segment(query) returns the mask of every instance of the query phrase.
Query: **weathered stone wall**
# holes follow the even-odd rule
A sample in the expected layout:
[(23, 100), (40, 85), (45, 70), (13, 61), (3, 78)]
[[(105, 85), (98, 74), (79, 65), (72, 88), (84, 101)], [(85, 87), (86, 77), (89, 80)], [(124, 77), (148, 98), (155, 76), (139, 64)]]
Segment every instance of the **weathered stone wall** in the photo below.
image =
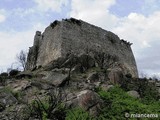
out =
[(120, 40), (118, 36), (111, 32), (107, 31), (95, 26), (82, 21), (81, 20), (79, 24), (72, 22), (70, 21), (72, 20), (62, 21), (63, 28), (62, 31), (63, 36), (62, 34), (62, 56), (64, 56), (66, 55), (68, 51), (72, 51), (72, 53), (77, 54), (82, 54), (87, 52), (92, 55), (95, 53), (99, 52), (99, 53), (103, 51), (104, 52), (113, 55), (118, 56), (120, 64), (121, 62), (122, 64), (121, 68), (122, 67), (124, 67), (126, 74), (129, 73), (130, 73), (134, 76), (138, 76), (136, 64), (130, 45), (132, 45), (123, 40)]
[(33, 46), (29, 48), (29, 51), (27, 59), (26, 67), (27, 71), (28, 69), (32, 69), (36, 67), (37, 60), (39, 48), (40, 45), (41, 33), (40, 31), (36, 31), (36, 33), (34, 37), (34, 41)]
[[(118, 36), (111, 32), (102, 29), (93, 25), (87, 23), (83, 21), (70, 18), (72, 19), (66, 19), (61, 21), (57, 21), (53, 22), (50, 26), (46, 28), (44, 32), (41, 36), (40, 38), (37, 38), (39, 42), (38, 43), (38, 53), (37, 58), (35, 62), (37, 67), (38, 66), (44, 66), (60, 57), (65, 57), (69, 52), (78, 56), (85, 53), (90, 55), (93, 56), (98, 53), (104, 52), (118, 57), (119, 61), (118, 61), (123, 69), (124, 69), (125, 74), (130, 73), (133, 75), (131, 76), (137, 77), (138, 75), (136, 64), (130, 45), (132, 45), (123, 40), (120, 40)], [(27, 69), (32, 69), (32, 67), (28, 67)]]
[(40, 42), (39, 49), (38, 54), (39, 52), (37, 59), (37, 66), (42, 65), (40, 66), (44, 66), (46, 65), (50, 62), (58, 58), (59, 57), (61, 57), (61, 39), (62, 41), (61, 36), (61, 24), (57, 24), (53, 29), (51, 26), (47, 27), (42, 35), (42, 38)]

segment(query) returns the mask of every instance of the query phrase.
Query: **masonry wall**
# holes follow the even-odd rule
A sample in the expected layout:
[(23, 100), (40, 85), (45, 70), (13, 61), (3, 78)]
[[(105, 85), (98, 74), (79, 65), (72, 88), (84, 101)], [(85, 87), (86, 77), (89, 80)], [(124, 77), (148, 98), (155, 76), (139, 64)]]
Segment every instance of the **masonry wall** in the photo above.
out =
[[(50, 26), (46, 28), (43, 34), (39, 37), (38, 36), (38, 40), (34, 40), (37, 42), (33, 44), (38, 44), (37, 57), (35, 62), (33, 63), (36, 63), (35, 66), (44, 66), (60, 57), (65, 57), (67, 53), (73, 53), (78, 56), (84, 53), (90, 54), (92, 57), (95, 53), (95, 51), (98, 52), (104, 52), (113, 55), (117, 56), (119, 59), (119, 63), (121, 63), (123, 68), (124, 68), (126, 73), (130, 73), (135, 77), (139, 76), (138, 75), (136, 64), (130, 45), (130, 44), (123, 40), (120, 40), (118, 36), (111, 32), (102, 29), (93, 25), (87, 23), (83, 21), (81, 21), (74, 19), (65, 19), (65, 20), (53, 22)], [(34, 65), (31, 66), (26, 68), (28, 69), (32, 69)], [(32, 56), (34, 55), (30, 55), (30, 60)], [(35, 45), (31, 48), (35, 48)]]
[(61, 24), (57, 24), (53, 29), (51, 26), (47, 27), (42, 35), (42, 40), (41, 38), (38, 52), (39, 53), (37, 59), (37, 66), (41, 66), (39, 65), (44, 66), (48, 64), (48, 63), (58, 58), (59, 57), (61, 57)]
[(78, 54), (82, 54), (88, 52), (92, 55), (96, 52), (95, 51), (108, 53), (112, 55), (118, 56), (120, 64), (121, 62), (123, 66), (122, 67), (126, 68), (126, 73), (130, 73), (137, 78), (138, 74), (135, 59), (134, 57), (129, 43), (120, 40), (118, 36), (111, 32), (107, 31), (95, 26), (82, 21), (80, 22), (82, 23), (78, 24), (68, 21), (63, 21), (62, 24), (63, 24), (62, 35), (62, 54), (64, 57), (67, 53), (67, 51), (73, 51), (73, 53)]

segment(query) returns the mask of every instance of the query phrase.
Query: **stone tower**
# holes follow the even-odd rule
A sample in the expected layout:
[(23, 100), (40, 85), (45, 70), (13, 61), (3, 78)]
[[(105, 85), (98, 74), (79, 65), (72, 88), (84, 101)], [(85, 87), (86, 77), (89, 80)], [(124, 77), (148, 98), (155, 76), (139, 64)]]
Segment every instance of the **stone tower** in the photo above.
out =
[(118, 36), (111, 32), (85, 22), (81, 20), (73, 19), (75, 18), (71, 18), (69, 19), (65, 19), (61, 21), (55, 21), (48, 26), (42, 34), (40, 33), (42, 32), (37, 31), (36, 34), (34, 38), (34, 44), (30, 49), (29, 51), (27, 65), (26, 63), (27, 70), (31, 70), (35, 67), (41, 66), (43, 67), (56, 60), (61, 57), (65, 57), (67, 54), (71, 52), (78, 56), (82, 54), (88, 54), (93, 57), (94, 55), (95, 54), (100, 53), (104, 53), (116, 56), (119, 60), (114, 64), (120, 63), (121, 66), (124, 70), (125, 74), (130, 73), (134, 77), (138, 77), (138, 74), (135, 59), (131, 49), (131, 43), (128, 42), (123, 40), (120, 40)]

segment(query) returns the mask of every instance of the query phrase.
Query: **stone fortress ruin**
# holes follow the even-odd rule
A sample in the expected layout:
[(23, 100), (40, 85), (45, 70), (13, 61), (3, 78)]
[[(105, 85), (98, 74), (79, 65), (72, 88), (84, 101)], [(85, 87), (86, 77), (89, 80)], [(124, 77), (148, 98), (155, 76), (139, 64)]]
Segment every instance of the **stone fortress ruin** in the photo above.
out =
[[(97, 66), (101, 66), (110, 68), (111, 67), (116, 67), (116, 68), (121, 70), (125, 74), (130, 74), (134, 77), (138, 77), (137, 67), (133, 53), (132, 52), (131, 45), (132, 44), (122, 39), (121, 41), (118, 36), (111, 32), (90, 24), (81, 20), (73, 19), (75, 18), (72, 18), (68, 19), (64, 19), (61, 21), (55, 21), (48, 26), (42, 34), (39, 30), (36, 33), (34, 39), (34, 43), (32, 47), (30, 47), (27, 61), (26, 68), (28, 70), (36, 69), (40, 67), (43, 67), (54, 64), (58, 60), (61, 58), (66, 58), (69, 54), (73, 54), (75, 56), (79, 57), (85, 54), (86, 55), (91, 56), (89, 57), (96, 61), (94, 61), (94, 65)], [(107, 66), (107, 62), (108, 62), (113, 64), (108, 65)], [(89, 61), (89, 65), (91, 62), (93, 61)]]

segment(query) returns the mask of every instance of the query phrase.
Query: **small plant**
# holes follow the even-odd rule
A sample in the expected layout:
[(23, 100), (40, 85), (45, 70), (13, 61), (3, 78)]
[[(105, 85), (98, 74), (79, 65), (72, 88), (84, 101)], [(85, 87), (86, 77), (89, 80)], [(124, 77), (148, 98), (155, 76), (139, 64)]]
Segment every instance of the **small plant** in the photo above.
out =
[(13, 89), (12, 91), (11, 87), (6, 86), (2, 89), (0, 89), (0, 92), (12, 93)]
[(94, 120), (89, 114), (89, 113), (80, 108), (74, 108), (72, 109), (67, 111), (66, 120)]
[(6, 84), (6, 79), (4, 79), (4, 78), (0, 76), (0, 85), (5, 86)]
[(130, 77), (126, 77), (126, 79), (125, 77), (121, 83), (121, 88), (126, 91), (134, 90), (138, 92), (139, 93), (141, 98), (142, 98), (142, 101), (147, 102), (152, 101), (150, 102), (154, 101), (158, 101), (160, 97), (158, 93), (158, 91), (156, 87), (155, 83), (150, 83), (148, 82), (149, 80), (145, 78), (140, 78), (134, 79)]
[(10, 93), (11, 94), (20, 102), (22, 97), (24, 94), (22, 91), (12, 91), (14, 90), (10, 87), (6, 86), (4, 88), (0, 90), (0, 92)]
[(48, 97), (44, 100), (40, 99), (37, 95), (36, 98), (31, 104), (28, 104), (28, 107), (31, 112), (30, 111), (30, 116), (36, 118), (37, 118), (41, 120), (53, 119), (64, 120), (65, 118), (65, 107), (62, 102), (62, 93), (59, 91), (57, 91), (53, 93), (50, 93)]
[(8, 73), (4, 72), (0, 74), (1, 77), (8, 77)]
[(20, 91), (11, 91), (11, 92), (16, 99), (20, 102), (22, 98), (23, 95), (24, 97), (24, 93)]
[(10, 71), (9, 74), (10, 77), (14, 77), (21, 71), (16, 70), (18, 69), (14, 69)]
[(4, 72), (0, 74), (0, 85), (5, 86), (6, 85), (6, 81), (8, 77), (8, 73)]

